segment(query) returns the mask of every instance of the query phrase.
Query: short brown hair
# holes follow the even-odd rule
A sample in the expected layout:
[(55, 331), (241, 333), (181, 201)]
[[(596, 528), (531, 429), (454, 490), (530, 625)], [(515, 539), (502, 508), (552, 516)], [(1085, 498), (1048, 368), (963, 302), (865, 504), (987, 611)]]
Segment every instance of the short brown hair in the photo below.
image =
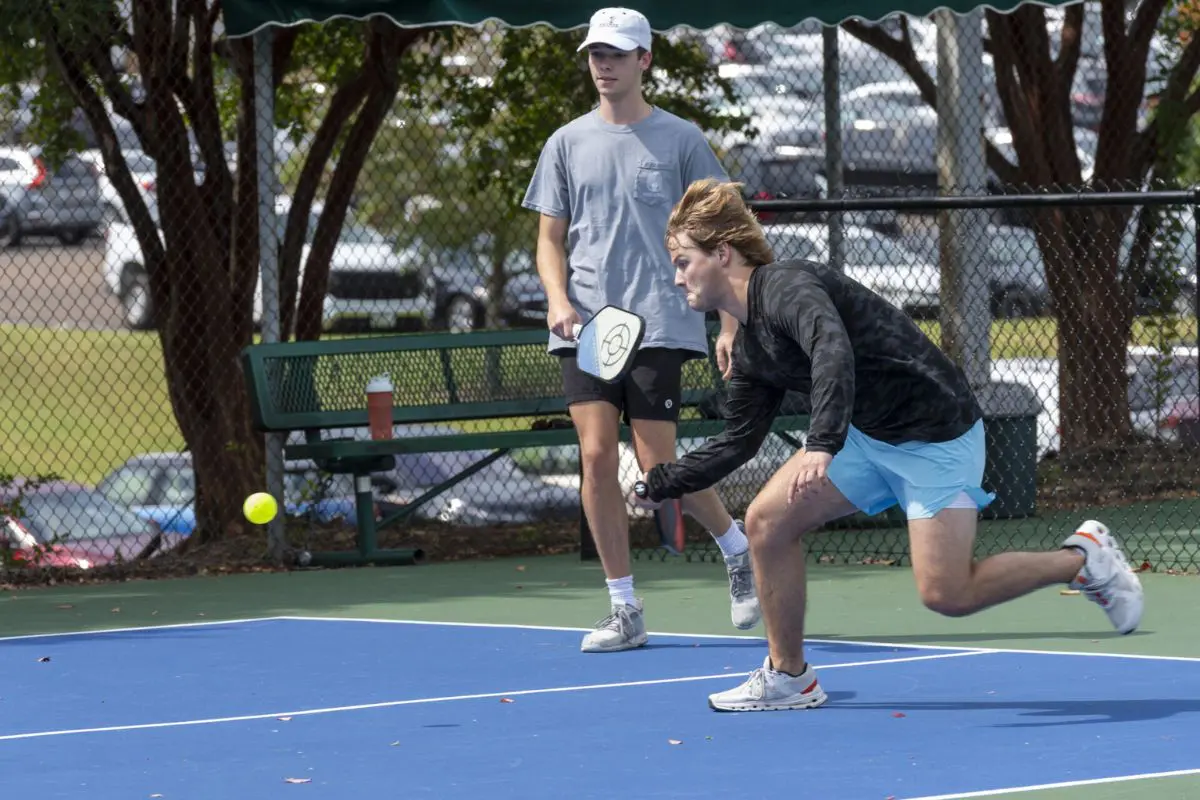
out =
[(692, 183), (672, 211), (667, 224), (666, 241), (685, 233), (701, 249), (711, 254), (724, 242), (737, 250), (750, 266), (760, 266), (774, 261), (774, 254), (757, 219), (747, 206), (741, 191), (741, 184), (706, 178)]

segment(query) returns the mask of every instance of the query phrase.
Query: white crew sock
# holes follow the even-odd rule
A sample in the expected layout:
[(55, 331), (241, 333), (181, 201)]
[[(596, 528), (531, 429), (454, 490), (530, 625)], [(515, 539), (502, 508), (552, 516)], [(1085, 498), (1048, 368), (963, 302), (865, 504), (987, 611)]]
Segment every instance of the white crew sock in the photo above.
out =
[(732, 521), (729, 530), (721, 535), (712, 534), (715, 541), (721, 549), (722, 553), (726, 557), (739, 555), (748, 551), (748, 540), (736, 521)]
[(630, 606), (634, 606), (636, 602), (634, 591), (633, 579), (631, 575), (613, 580), (606, 580), (612, 604), (614, 605), (622, 604)]

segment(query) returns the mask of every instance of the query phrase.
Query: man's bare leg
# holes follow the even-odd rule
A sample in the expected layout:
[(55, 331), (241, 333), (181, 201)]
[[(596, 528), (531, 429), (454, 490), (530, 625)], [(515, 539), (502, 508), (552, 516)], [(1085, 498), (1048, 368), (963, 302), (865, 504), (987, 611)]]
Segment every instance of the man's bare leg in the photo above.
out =
[(629, 520), (619, 478), (619, 410), (603, 400), (570, 404), (569, 411), (579, 439), (582, 470), (581, 496), (583, 507), (606, 577), (612, 580), (630, 575)]
[(599, 622), (594, 630), (584, 636), (581, 646), (583, 652), (616, 652), (640, 647), (648, 642), (641, 604), (635, 596), (630, 564), (628, 514), (619, 479), (619, 413), (616, 407), (604, 401), (573, 403), (569, 409), (579, 437), (582, 472), (581, 496), (585, 513), (605, 574), (610, 597), (611, 613)]
[(976, 562), (972, 556), (977, 524), (977, 513), (974, 509), (946, 508), (929, 519), (914, 519), (909, 522), (911, 555), (918, 591), (925, 606), (948, 617), (963, 617), (1052, 585), (1069, 584), (1082, 589), (1087, 597), (1101, 606), (1119, 633), (1130, 633), (1139, 626), (1144, 603), (1142, 587), (1105, 525), (1093, 520), (1085, 521), (1060, 549), (1044, 552), (1011, 552), (998, 554)]
[[(750, 630), (762, 619), (747, 541), (744, 531), (731, 517), (715, 489), (710, 488), (681, 498), (684, 511), (701, 523), (717, 543), (722, 552), (729, 581), (732, 625), (739, 630)], [(676, 425), (674, 421), (634, 419), (631, 423), (634, 444), (640, 466), (644, 472), (657, 464), (674, 462), (677, 456)]]
[[(790, 505), (787, 500), (795, 462), (803, 455), (803, 450), (792, 457), (769, 481), (750, 506), (746, 522), (763, 618), (767, 631), (770, 670), (792, 676), (805, 674), (804, 625), (806, 609), (806, 571), (804, 536), (830, 521), (853, 513), (856, 509), (831, 482), (800, 495)], [(796, 688), (796, 697), (775, 698), (762, 696), (769, 677), (756, 672), (747, 683), (728, 691), (710, 695), (710, 705), (717, 710), (761, 710), (769, 708), (805, 708), (823, 701), (809, 702), (802, 698), (805, 687)]]
[(950, 617), (963, 617), (1050, 585), (1069, 583), (1084, 567), (1085, 557), (1078, 551), (1066, 549), (1044, 552), (1011, 552), (998, 554), (976, 562), (973, 557), (978, 512), (974, 509), (945, 508), (931, 518), (909, 520), (910, 548), (914, 576), (922, 602), (933, 611)]

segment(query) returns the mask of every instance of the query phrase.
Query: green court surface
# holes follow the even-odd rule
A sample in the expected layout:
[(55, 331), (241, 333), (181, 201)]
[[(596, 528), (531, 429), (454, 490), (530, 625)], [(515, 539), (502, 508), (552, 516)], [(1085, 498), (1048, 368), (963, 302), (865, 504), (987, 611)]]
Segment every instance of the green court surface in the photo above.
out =
[[(0, 594), (0, 636), (6, 636), (279, 616), (308, 616), (587, 627), (606, 612), (607, 602), (600, 565), (569, 555), (399, 567), (234, 575), (11, 591)], [(879, 566), (822, 566), (810, 568), (809, 636), (813, 638), (1023, 650), (1120, 653), (1200, 658), (1196, 609), (1200, 580), (1193, 576), (1143, 575), (1148, 607), (1141, 630), (1125, 638), (1114, 635), (1100, 610), (1081, 597), (1051, 588), (962, 620), (941, 617), (920, 606), (909, 569)], [(634, 562), (638, 593), (645, 598), (649, 630), (706, 634), (738, 634), (730, 625), (724, 570), (713, 563)], [(1200, 775), (1146, 779), (1020, 793), (1041, 799), (1200, 798)], [(763, 636), (761, 627), (744, 635)]]

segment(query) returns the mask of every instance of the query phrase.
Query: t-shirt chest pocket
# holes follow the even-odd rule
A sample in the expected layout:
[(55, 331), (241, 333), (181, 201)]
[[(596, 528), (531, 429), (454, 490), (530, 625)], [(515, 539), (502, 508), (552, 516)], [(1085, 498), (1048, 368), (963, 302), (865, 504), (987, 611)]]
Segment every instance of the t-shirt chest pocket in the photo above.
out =
[(648, 159), (644, 159), (638, 162), (635, 178), (635, 198), (640, 202), (652, 206), (660, 206), (671, 202), (673, 197), (678, 194), (678, 173), (676, 164), (670, 162)]

